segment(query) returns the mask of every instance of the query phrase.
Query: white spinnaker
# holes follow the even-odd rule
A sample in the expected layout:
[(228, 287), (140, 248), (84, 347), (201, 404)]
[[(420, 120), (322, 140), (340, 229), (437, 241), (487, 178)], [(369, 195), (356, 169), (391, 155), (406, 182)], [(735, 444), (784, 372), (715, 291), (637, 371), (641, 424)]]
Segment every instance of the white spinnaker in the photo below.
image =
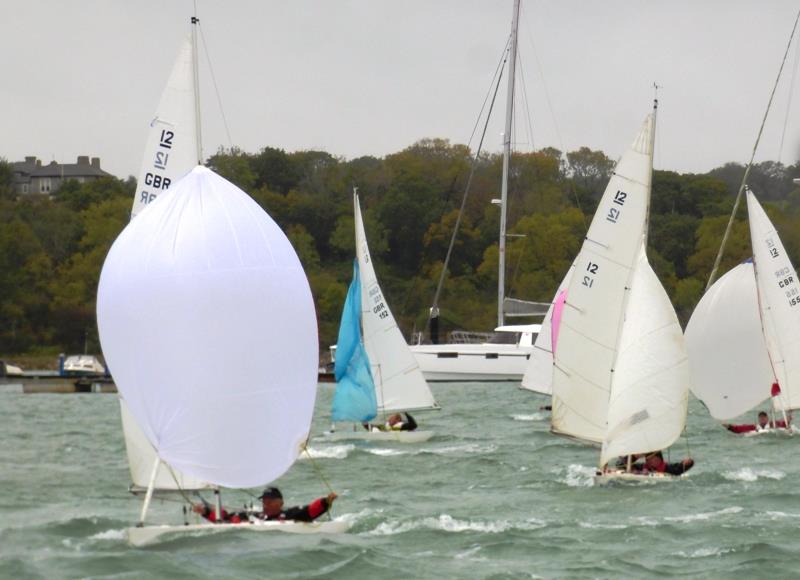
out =
[(358, 196), (354, 194), (354, 214), (356, 250), (361, 279), (363, 342), (369, 358), (376, 391), (378, 409), (387, 412), (399, 410), (430, 409), (438, 406), (424, 378), (417, 362), (406, 342), (384, 298), (373, 267), (363, 224)]
[(689, 384), (689, 369), (683, 333), (670, 300), (648, 261), (642, 244), (630, 288), (612, 381), (607, 414), (608, 425), (599, 464), (603, 466), (616, 457), (659, 450), (669, 447), (680, 435), (684, 427), (687, 411)]
[(630, 149), (626, 151), (618, 163), (601, 200), (575, 264), (562, 315), (553, 373), (552, 428), (554, 432), (593, 442), (601, 442), (605, 439), (608, 402), (617, 346), (622, 325), (626, 292), (646, 230), (651, 184), (653, 139), (655, 127), (655, 113), (648, 116)]
[(131, 215), (135, 217), (161, 193), (192, 169), (198, 162), (197, 156), (196, 103), (194, 94), (193, 55), (191, 39), (187, 37), (176, 60), (167, 84), (162, 94), (156, 113), (150, 125)]
[(574, 263), (570, 268), (557, 289), (549, 308), (543, 320), (521, 383), (522, 388), (546, 395), (552, 395), (553, 362), (552, 341), (552, 315), (556, 300), (563, 290), (567, 289), (574, 267)]
[[(156, 455), (152, 445), (139, 427), (123, 400), (119, 398), (123, 431), (131, 477), (133, 487), (143, 489), (148, 488)], [(162, 490), (196, 490), (210, 488), (209, 484), (189, 477), (163, 464), (159, 466), (153, 489)]]
[(754, 269), (750, 260), (732, 269), (714, 283), (698, 303), (686, 327), (685, 336), (690, 365), (692, 393), (707, 407), (712, 417), (721, 421), (730, 420), (752, 409), (767, 398), (774, 378), (762, 331)]
[[(781, 389), (781, 395), (778, 399), (779, 404), (787, 410), (800, 408), (800, 285), (794, 268), (776, 230), (752, 192), (747, 190), (747, 202), (755, 269), (764, 333), (774, 372)], [(764, 385), (767, 390), (770, 385)]]
[(259, 486), (276, 479), (292, 465), (308, 435), (316, 396), (318, 355), (316, 316), (309, 285), (296, 253), (279, 227), (252, 199), (234, 185), (204, 167), (197, 167), (129, 224), (113, 244), (102, 269), (97, 300), (98, 327), (104, 355), (133, 417), (164, 462), (189, 476), (218, 485), (239, 488)]

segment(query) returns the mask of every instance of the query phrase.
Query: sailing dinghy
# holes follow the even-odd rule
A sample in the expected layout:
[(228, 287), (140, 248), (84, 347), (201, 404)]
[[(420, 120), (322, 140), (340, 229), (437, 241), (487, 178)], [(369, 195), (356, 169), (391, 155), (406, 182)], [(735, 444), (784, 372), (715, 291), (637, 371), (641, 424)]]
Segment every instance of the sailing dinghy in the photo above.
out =
[(357, 193), (353, 192), (356, 254), (353, 279), (346, 299), (340, 326), (335, 367), (337, 385), (332, 407), (333, 422), (352, 422), (353, 428), (325, 433), (325, 437), (332, 440), (351, 439), (413, 443), (427, 441), (435, 434), (431, 431), (416, 430), (411, 431), (366, 429), (361, 425), (374, 419), (380, 413), (384, 418), (391, 413), (435, 409), (439, 408), (408, 345), (405, 341), (379, 285), (370, 255)]
[[(302, 533), (331, 533), (346, 530), (345, 522), (236, 524), (144, 525), (159, 471), (164, 467), (213, 486), (220, 510), (218, 487), (251, 488), (270, 483), (287, 471), (297, 458), (308, 436), (315, 400), (318, 347), (315, 312), (308, 282), (292, 245), (274, 222), (244, 191), (200, 165), (156, 200), (123, 230), (111, 248), (102, 269), (97, 298), (98, 327), (104, 354), (131, 416), (155, 452), (140, 521), (128, 534), (131, 544), (141, 545), (166, 534), (229, 529)], [(213, 366), (197, 362), (214, 360)]]
[(553, 349), (552, 402), (552, 432), (601, 446), (596, 482), (669, 480), (674, 476), (635, 473), (629, 460), (621, 469), (608, 468), (617, 458), (650, 453), (667, 448), (678, 438), (684, 427), (687, 410), (689, 376), (682, 331), (671, 303), (648, 261), (646, 249), (656, 111), (655, 106), (632, 145), (620, 159), (601, 200), (566, 285), (557, 340), (557, 348)]
[[(746, 192), (753, 258), (735, 267), (714, 283), (698, 304), (687, 326), (686, 337), (692, 380), (692, 392), (708, 409), (712, 417), (720, 421), (728, 421), (753, 409), (771, 397), (773, 419), (777, 415), (790, 425), (788, 412), (800, 408), (800, 288), (795, 270), (775, 228), (750, 189)], [(793, 434), (793, 428), (757, 428), (745, 435), (751, 436), (765, 434)]]

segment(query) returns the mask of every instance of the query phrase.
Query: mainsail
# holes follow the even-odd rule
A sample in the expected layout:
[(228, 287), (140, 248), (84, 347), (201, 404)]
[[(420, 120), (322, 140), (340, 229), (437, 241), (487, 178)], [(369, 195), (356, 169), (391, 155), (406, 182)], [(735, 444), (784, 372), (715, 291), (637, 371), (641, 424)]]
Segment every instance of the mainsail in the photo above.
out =
[(780, 385), (781, 394), (777, 401), (784, 410), (800, 408), (800, 287), (795, 269), (774, 227), (752, 192), (747, 190), (747, 202), (759, 303), (765, 338), (776, 382)]
[(619, 161), (597, 209), (571, 275), (559, 330), (559, 344), (554, 358), (552, 431), (591, 442), (602, 442), (606, 436), (609, 399), (620, 338), (625, 317), (625, 305), (633, 274), (639, 259), (641, 246), (646, 236), (651, 182), (653, 142), (655, 127), (655, 111), (647, 117), (632, 145)]
[(113, 244), (102, 269), (97, 298), (98, 327), (104, 353), (129, 410), (161, 460), (184, 474), (217, 485), (238, 488), (260, 486), (277, 478), (293, 464), (307, 438), (313, 412), (317, 382), (318, 346), (315, 312), (309, 285), (296, 253), (279, 227), (251, 198), (234, 185), (204, 167), (197, 167), (128, 225)]
[(430, 409), (438, 407), (416, 360), (408, 346), (381, 291), (370, 255), (363, 223), (358, 196), (354, 193), (354, 206), (356, 251), (361, 277), (361, 297), (364, 344), (371, 366), (379, 409), (386, 412), (401, 410)]
[(685, 336), (691, 371), (692, 393), (704, 403), (712, 417), (721, 421), (730, 420), (755, 407), (768, 397), (774, 377), (764, 339), (758, 304), (758, 296), (752, 260), (748, 260), (732, 269), (714, 283), (704, 295), (696, 307), (686, 328)]
[(137, 181), (137, 188), (131, 213), (133, 218), (163, 192), (201, 161), (198, 157), (198, 138), (196, 126), (196, 101), (194, 87), (194, 52), (191, 38), (187, 38), (183, 44), (161, 97), (155, 117), (151, 120), (141, 169)]
[(361, 279), (357, 261), (354, 261), (353, 278), (346, 297), (338, 334), (335, 370), (336, 388), (332, 403), (332, 421), (343, 421), (366, 422), (377, 416), (377, 406), (375, 387), (368, 357), (363, 345), (361, 331)]

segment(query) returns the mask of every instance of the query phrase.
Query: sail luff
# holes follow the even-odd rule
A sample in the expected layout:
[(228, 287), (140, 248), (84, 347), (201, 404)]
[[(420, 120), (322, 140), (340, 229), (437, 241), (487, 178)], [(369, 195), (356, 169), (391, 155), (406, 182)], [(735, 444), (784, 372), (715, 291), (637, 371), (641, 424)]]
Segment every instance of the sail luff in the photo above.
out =
[(361, 275), (361, 299), (363, 334), (363, 342), (373, 370), (372, 374), (376, 381), (375, 388), (379, 410), (385, 412), (405, 410), (433, 409), (438, 407), (418, 364), (403, 336), (379, 285), (369, 250), (358, 197), (355, 191), (353, 197), (356, 252)]

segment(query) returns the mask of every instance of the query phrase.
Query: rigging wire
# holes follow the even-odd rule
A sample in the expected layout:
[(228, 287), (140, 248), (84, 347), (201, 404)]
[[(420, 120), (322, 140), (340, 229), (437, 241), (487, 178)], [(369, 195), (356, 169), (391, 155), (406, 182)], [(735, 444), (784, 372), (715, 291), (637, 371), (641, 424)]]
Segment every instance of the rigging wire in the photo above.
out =
[(747, 181), (771, 106), (788, 56), (792, 41), (795, 35), (800, 17), (800, 11), (798, 11), (777, 76), (770, 95), (757, 137), (754, 144), (749, 163), (746, 167), (724, 235), (705, 289), (706, 292), (710, 288), (714, 281), (735, 219), (742, 195), (747, 185)]
[(783, 148), (786, 131), (788, 124), (791, 107), (792, 103), (793, 91), (799, 63), (800, 63), (800, 42), (795, 42), (795, 57), (791, 80), (789, 86), (789, 91), (784, 122), (781, 137), (779, 150), (777, 158), (779, 163), (781, 162)]
[(200, 32), (200, 36), (203, 49), (209, 69), (210, 74), (214, 88), (220, 112), (228, 142), (229, 148), (233, 147), (229, 126), (227, 120), (222, 103), (219, 89), (213, 67), (211, 61), (204, 35), (202, 28), (199, 23), (197, 25)]
[[(466, 203), (468, 198), (473, 177), (480, 158), (480, 155), (491, 115), (501, 83), (504, 66), (509, 56), (505, 52), (501, 70), (500, 70), (491, 100), (489, 111), (487, 112), (486, 119), (479, 143), (471, 166), (459, 212), (453, 231), (443, 267), (440, 275), (431, 310), (431, 314), (435, 313), (438, 309), (438, 302), (441, 292), (452, 252), (463, 215)], [(426, 324), (426, 331), (430, 326), (430, 315)]]

